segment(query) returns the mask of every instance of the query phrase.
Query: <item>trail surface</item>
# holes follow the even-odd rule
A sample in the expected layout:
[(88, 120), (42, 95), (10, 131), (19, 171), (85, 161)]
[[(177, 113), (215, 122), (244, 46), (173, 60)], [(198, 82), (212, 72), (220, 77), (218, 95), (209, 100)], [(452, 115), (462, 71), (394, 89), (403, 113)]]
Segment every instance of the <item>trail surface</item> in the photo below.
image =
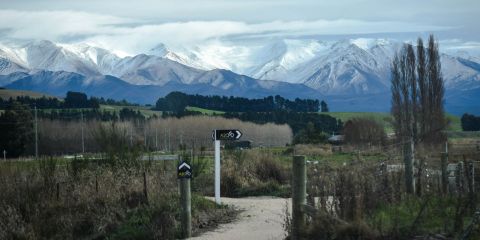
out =
[(204, 233), (198, 237), (190, 238), (196, 240), (245, 240), (271, 240), (284, 239), (285, 235), (284, 229), (285, 209), (287, 202), (290, 209), (291, 202), (289, 199), (269, 197), (249, 197), (247, 198), (222, 198), (222, 203), (225, 204), (232, 205), (237, 209), (242, 210), (238, 217), (238, 219), (233, 222), (226, 224), (222, 224), (216, 229), (212, 231)]

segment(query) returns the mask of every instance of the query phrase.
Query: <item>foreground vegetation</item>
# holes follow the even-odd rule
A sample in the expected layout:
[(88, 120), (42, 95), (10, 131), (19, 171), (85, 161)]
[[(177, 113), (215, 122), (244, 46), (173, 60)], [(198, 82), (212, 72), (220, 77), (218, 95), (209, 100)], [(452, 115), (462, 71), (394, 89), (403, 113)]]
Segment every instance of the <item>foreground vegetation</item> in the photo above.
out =
[[(145, 239), (174, 239), (180, 236), (180, 209), (176, 173), (177, 161), (163, 161), (158, 164), (152, 161), (141, 160), (143, 150), (141, 145), (130, 145), (119, 129), (114, 127), (101, 127), (96, 138), (103, 154), (101, 158), (75, 158), (71, 160), (62, 160), (50, 157), (26, 162), (9, 161), (0, 163), (0, 239), (76, 239), (80, 238)], [(205, 229), (225, 221), (231, 221), (235, 216), (235, 211), (225, 206), (219, 206), (195, 193), (192, 198), (193, 233), (197, 234)]]

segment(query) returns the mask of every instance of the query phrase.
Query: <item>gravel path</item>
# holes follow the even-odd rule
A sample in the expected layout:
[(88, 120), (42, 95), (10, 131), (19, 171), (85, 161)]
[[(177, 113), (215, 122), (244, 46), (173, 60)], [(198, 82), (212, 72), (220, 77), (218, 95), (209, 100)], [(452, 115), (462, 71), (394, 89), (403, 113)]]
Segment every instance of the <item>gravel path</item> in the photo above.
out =
[(273, 240), (282, 239), (286, 236), (283, 227), (285, 215), (285, 208), (288, 200), (289, 209), (291, 206), (291, 202), (289, 199), (269, 197), (249, 197), (247, 198), (222, 198), (222, 203), (234, 206), (236, 209), (243, 210), (239, 215), (237, 220), (231, 223), (225, 224), (221, 224), (218, 228), (213, 231), (205, 233), (197, 237), (192, 238), (190, 239), (201, 240), (203, 239), (208, 240), (241, 240), (245, 239), (250, 240)]

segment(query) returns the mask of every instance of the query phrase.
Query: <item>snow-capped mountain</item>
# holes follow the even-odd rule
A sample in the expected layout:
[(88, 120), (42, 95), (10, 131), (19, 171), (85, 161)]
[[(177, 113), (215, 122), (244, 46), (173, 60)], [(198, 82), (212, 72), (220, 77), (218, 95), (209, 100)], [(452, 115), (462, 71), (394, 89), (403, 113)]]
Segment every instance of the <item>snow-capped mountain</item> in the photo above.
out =
[[(0, 74), (7, 74), (19, 71), (24, 72), (32, 70), (64, 71), (79, 73), (86, 76), (103, 75), (112, 75), (133, 84), (148, 85), (164, 85), (171, 81), (184, 84), (196, 84), (195, 80), (206, 70), (225, 69), (257, 79), (278, 81), (304, 84), (326, 95), (365, 94), (378, 93), (388, 91), (390, 83), (390, 65), (393, 55), (401, 46), (401, 42), (382, 39), (360, 39), (328, 41), (288, 39), (276, 40), (261, 46), (229, 46), (220, 44), (179, 48), (176, 52), (163, 44), (158, 45), (146, 54), (122, 57), (110, 51), (85, 44), (57, 44), (47, 41), (35, 41), (22, 46), (11, 47), (0, 44)], [(447, 88), (471, 88), (479, 85), (480, 72), (476, 58), (442, 54), (442, 69)]]
[[(402, 42), (385, 39), (360, 39), (334, 41), (322, 41), (311, 39), (277, 39), (264, 43), (253, 42), (244, 44), (217, 42), (201, 45), (170, 48), (161, 43), (147, 52), (129, 56), (119, 51), (111, 51), (88, 44), (58, 44), (47, 41), (35, 41), (22, 45), (0, 44), (0, 86), (21, 86), (28, 88), (26, 83), (22, 85), (15, 85), (15, 81), (43, 71), (76, 73), (83, 77), (80, 86), (92, 86), (101, 87), (106, 85), (95, 85), (94, 82), (103, 80), (109, 76), (126, 83), (130, 88), (141, 85), (149, 85), (159, 93), (157, 97), (167, 90), (181, 90), (189, 93), (230, 95), (251, 97), (282, 94), (286, 97), (326, 98), (337, 104), (339, 110), (357, 110), (367, 111), (372, 104), (381, 101), (376, 106), (375, 111), (388, 111), (388, 97), (390, 86), (390, 64), (395, 53), (402, 46)], [(480, 62), (476, 56), (464, 52), (456, 54), (442, 53), (441, 58), (443, 74), (448, 95), (455, 98), (462, 96), (462, 91), (469, 91), (470, 100), (478, 92), (474, 89), (480, 89)], [(446, 103), (455, 102), (458, 106), (462, 101), (451, 101), (447, 99)], [(39, 82), (28, 82), (36, 87)]]
[[(390, 65), (395, 52), (399, 50), (403, 42), (385, 39), (370, 39), (360, 38), (356, 39), (337, 41), (300, 40), (283, 39), (277, 40), (259, 47), (253, 45), (247, 50), (238, 46), (220, 46), (226, 50), (222, 55), (219, 46), (204, 45), (206, 46), (179, 49), (175, 54), (182, 56), (181, 63), (194, 67), (204, 69), (224, 68), (259, 79), (265, 79), (295, 83), (302, 83), (327, 95), (368, 94), (389, 91), (390, 81)], [(465, 53), (456, 55), (442, 54), (441, 58), (443, 74), (447, 88), (468, 87), (480, 86), (478, 79), (480, 70), (476, 67), (480, 62), (480, 58)], [(217, 62), (210, 61), (212, 52)], [(192, 61), (196, 64), (188, 64)]]
[(164, 96), (173, 91), (180, 91), (191, 94), (196, 94), (200, 93), (208, 95), (242, 96), (242, 97), (257, 98), (273, 95), (280, 95), (289, 98), (314, 96), (319, 94), (314, 90), (303, 85), (286, 83), (273, 81), (260, 81), (243, 75), (239, 75), (227, 70), (213, 70), (203, 72), (193, 84), (188, 84), (172, 81), (161, 86), (157, 85), (137, 85), (126, 82), (119, 78), (108, 75), (102, 75), (86, 76), (76, 73), (61, 71), (39, 71), (28, 73), (19, 72), (6, 75), (0, 75), (0, 86), (8, 88), (23, 90), (31, 90), (41, 92), (60, 97), (64, 96), (67, 91), (80, 91), (92, 96), (102, 97), (116, 99), (120, 100), (125, 99), (129, 101), (144, 104), (148, 103), (153, 104), (159, 97)]

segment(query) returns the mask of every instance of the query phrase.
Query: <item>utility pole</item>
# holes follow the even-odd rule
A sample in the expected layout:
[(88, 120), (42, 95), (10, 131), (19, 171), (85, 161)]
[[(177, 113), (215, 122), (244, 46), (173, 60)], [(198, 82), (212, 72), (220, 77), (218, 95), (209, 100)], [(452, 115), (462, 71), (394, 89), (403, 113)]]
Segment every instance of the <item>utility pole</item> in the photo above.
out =
[(170, 153), (171, 149), (171, 139), (170, 136), (171, 138), (170, 133), (170, 129), (168, 129), (168, 150)]
[(144, 125), (144, 143), (146, 149), (147, 147), (147, 142), (146, 129), (146, 125)]
[(133, 127), (130, 127), (130, 147), (134, 146), (133, 145)]
[(158, 151), (158, 130), (159, 129), (155, 128), (155, 150)]
[(183, 131), (182, 129), (180, 136), (180, 145), (183, 146)]
[(37, 114), (37, 110), (36, 103), (34, 107), (35, 124), (35, 160), (38, 160), (38, 127)]
[(167, 151), (167, 131), (165, 127), (164, 130), (164, 151)]
[(6, 150), (3, 151), (4, 161), (6, 161)]
[(83, 114), (83, 110), (81, 113), (81, 132), (82, 148), (82, 154), (86, 153), (85, 152), (85, 148), (84, 135), (84, 125)]

